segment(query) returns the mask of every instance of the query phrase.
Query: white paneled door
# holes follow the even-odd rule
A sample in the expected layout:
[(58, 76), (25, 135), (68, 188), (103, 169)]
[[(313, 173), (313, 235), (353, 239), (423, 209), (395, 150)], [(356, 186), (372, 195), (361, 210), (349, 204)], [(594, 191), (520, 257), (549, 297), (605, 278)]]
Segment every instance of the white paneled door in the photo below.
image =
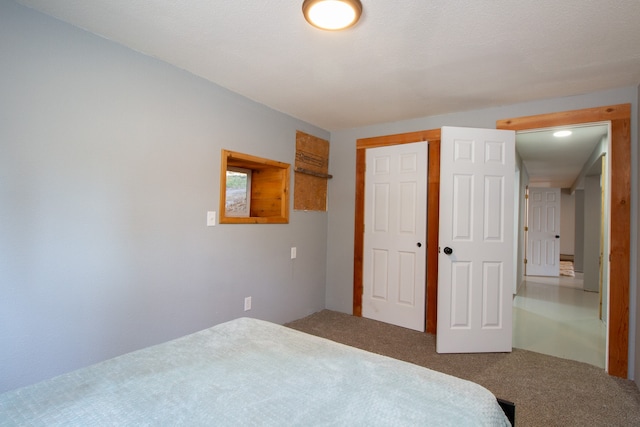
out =
[(528, 207), (527, 256), (526, 275), (559, 277), (559, 270), (560, 256), (559, 252), (560, 236), (560, 215), (561, 197), (560, 188), (529, 188)]
[(427, 168), (428, 142), (414, 143), (366, 149), (365, 195), (365, 218), (362, 313), (364, 317), (420, 331), (425, 330), (426, 250)]
[(515, 131), (443, 127), (441, 137), (441, 159), (439, 233), (438, 300), (436, 350), (440, 353), (498, 352), (510, 352), (512, 348), (512, 286), (514, 262), (514, 197)]

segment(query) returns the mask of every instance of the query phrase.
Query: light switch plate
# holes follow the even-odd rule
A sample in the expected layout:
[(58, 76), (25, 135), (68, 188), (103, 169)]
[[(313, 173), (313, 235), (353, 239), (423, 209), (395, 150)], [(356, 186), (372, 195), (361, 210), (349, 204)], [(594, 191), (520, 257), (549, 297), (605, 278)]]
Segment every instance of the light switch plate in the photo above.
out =
[(214, 211), (208, 211), (207, 214), (207, 226), (215, 226), (216, 224), (216, 212)]
[(291, 259), (295, 259), (297, 255), (297, 248), (295, 247), (291, 247)]

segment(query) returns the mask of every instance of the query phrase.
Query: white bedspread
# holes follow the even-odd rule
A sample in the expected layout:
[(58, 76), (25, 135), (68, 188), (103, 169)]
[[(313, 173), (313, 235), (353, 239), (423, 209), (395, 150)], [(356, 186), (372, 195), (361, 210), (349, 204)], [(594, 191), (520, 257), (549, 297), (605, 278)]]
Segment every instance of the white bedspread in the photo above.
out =
[(479, 385), (404, 362), (374, 354), (270, 323), (253, 319), (242, 318), (162, 344), (128, 354), (33, 385), (0, 395), (0, 426), (29, 425), (63, 425), (102, 426), (131, 425), (282, 426), (288, 425), (409, 426), (509, 426), (508, 421), (491, 393)]

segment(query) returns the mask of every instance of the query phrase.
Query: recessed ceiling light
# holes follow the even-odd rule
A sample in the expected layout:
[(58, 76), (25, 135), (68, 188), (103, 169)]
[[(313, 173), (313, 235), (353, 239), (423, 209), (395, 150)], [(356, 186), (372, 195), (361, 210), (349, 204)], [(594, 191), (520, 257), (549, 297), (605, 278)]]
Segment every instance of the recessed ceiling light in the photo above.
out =
[(554, 137), (563, 138), (561, 137), (566, 137), (572, 134), (572, 131), (566, 130), (561, 130), (563, 131), (558, 131), (553, 134)]
[(362, 10), (362, 6), (360, 0), (304, 0), (302, 8), (305, 19), (312, 25), (320, 29), (333, 31), (345, 29), (356, 24), (360, 17)]

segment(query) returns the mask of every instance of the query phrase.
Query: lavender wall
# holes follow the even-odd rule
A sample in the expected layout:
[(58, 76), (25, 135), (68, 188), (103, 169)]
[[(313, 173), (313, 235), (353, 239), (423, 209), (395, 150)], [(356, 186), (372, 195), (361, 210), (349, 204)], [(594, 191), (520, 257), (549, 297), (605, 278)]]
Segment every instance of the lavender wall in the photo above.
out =
[[(294, 162), (296, 129), (329, 140), (329, 133), (253, 102), (167, 64), (142, 55), (11, 2), (0, 1), (0, 259), (0, 392), (246, 315), (281, 323), (324, 309), (327, 213), (292, 212), (289, 225), (221, 225), (206, 228), (206, 211), (218, 210), (220, 151), (224, 148), (289, 163)], [(243, 312), (244, 296), (252, 296), (252, 311)], [(290, 260), (290, 246), (297, 246), (297, 260)]]

